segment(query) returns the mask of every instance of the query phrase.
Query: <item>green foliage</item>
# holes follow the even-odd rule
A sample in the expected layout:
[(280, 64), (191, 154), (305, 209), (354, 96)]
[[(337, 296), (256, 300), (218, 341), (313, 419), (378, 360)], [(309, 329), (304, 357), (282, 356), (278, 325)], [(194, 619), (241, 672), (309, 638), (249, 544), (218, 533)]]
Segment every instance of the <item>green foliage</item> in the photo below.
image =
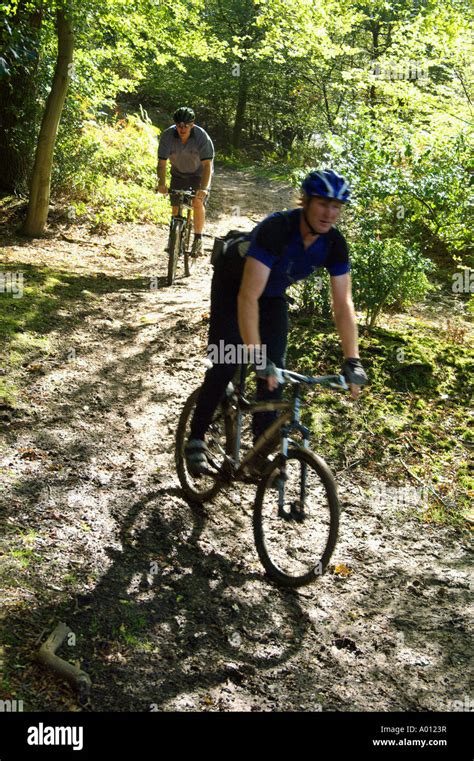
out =
[(154, 191), (156, 180), (156, 159), (158, 132), (144, 112), (140, 115), (129, 115), (123, 119), (117, 119), (112, 122), (88, 120), (75, 140), (67, 140), (62, 144), (55, 170), (55, 190), (74, 207), (78, 217), (82, 213), (92, 218), (94, 223), (105, 229), (114, 222), (137, 221), (163, 222), (169, 217), (169, 204), (163, 196), (158, 196)]
[[(200, 124), (209, 130), (220, 153), (238, 153), (242, 148), (255, 160), (274, 158), (283, 170), (330, 163), (348, 175), (354, 189), (354, 214), (351, 223), (352, 240), (357, 240), (367, 218), (375, 222), (383, 238), (395, 238), (409, 248), (416, 243), (424, 254), (447, 261), (467, 253), (468, 170), (470, 105), (469, 82), (469, 37), (465, 4), (459, 1), (445, 4), (388, 2), (339, 4), (332, 0), (315, 3), (308, 0), (207, 0), (164, 2), (153, 0), (112, 0), (105, 4), (94, 0), (69, 2), (75, 36), (75, 63), (59, 133), (54, 185), (58, 190), (85, 120), (100, 121), (115, 108), (115, 103), (133, 93), (139, 102), (156, 105), (164, 122), (180, 102), (194, 105)], [(5, 45), (0, 72), (12, 72), (26, 49), (37, 58), (20, 63), (30, 68), (31, 93), (18, 92), (14, 123), (8, 125), (8, 135), (19, 144), (27, 164), (31, 159), (31, 137), (38, 124), (37, 115), (20, 104), (31, 101), (32, 91), (41, 109), (49, 92), (56, 54), (55, 3), (28, 3), (28, 9), (43, 9), (38, 40), (27, 41), (32, 32), (27, 16), (14, 23), (16, 2), (0, 4), (8, 20), (0, 29), (0, 38)], [(82, 146), (78, 169), (89, 160), (86, 144)], [(423, 76), (410, 77), (410, 61)], [(0, 111), (8, 106), (8, 98), (0, 93)], [(112, 167), (117, 162), (116, 147), (110, 146)], [(103, 155), (103, 174), (109, 161)]]
[(106, 177), (102, 185), (98, 184), (92, 193), (90, 199), (91, 204), (96, 211), (95, 222), (105, 229), (115, 222), (142, 222), (165, 223), (169, 217), (170, 211), (169, 204), (163, 196), (159, 196), (153, 192), (135, 184), (115, 180), (110, 177)]
[(147, 0), (109, 0), (105, 3), (94, 0), (53, 0), (45, 4), (37, 0), (17, 2), (0, 3), (0, 186), (9, 191), (26, 191), (26, 179), (32, 166), (40, 120), (50, 90), (57, 57), (56, 13), (59, 7), (64, 8), (71, 23), (74, 39), (74, 62), (70, 73), (69, 90), (57, 140), (64, 153), (68, 141), (73, 140), (85, 119), (99, 117), (100, 113), (114, 108), (117, 96), (137, 90), (153, 60), (162, 65), (192, 51), (194, 55), (204, 59), (213, 53), (216, 42), (202, 18), (203, 0), (195, 0), (192, 4), (179, 0), (171, 4)]
[(38, 27), (38, 19), (41, 13), (38, 3), (0, 3), (0, 187), (9, 192), (26, 192), (29, 172), (33, 162), (39, 107), (35, 93), (40, 45), (40, 33)]
[(396, 306), (402, 308), (416, 301), (422, 300), (430, 286), (427, 275), (433, 268), (431, 261), (422, 256), (416, 248), (405, 248), (402, 243), (392, 238), (381, 240), (366, 236), (361, 241), (353, 244), (351, 258), (354, 302), (357, 309), (364, 310), (368, 326), (373, 328), (383, 308)]
[(326, 319), (331, 317), (331, 305), (329, 277), (326, 270), (321, 270), (293, 286), (291, 293), (299, 313), (309, 316), (318, 316)]
[(351, 119), (347, 129), (341, 137), (324, 139), (322, 163), (331, 164), (349, 178), (353, 194), (347, 226), (353, 238), (362, 236), (365, 228), (369, 227), (385, 238), (396, 238), (410, 248), (415, 242), (425, 255), (429, 255), (441, 265), (452, 267), (456, 255), (465, 256), (469, 248), (468, 211), (472, 194), (468, 159), (469, 143), (457, 127), (448, 135), (438, 132), (429, 133), (425, 130), (409, 135), (405, 124), (391, 121), (390, 127), (383, 122), (375, 123), (360, 114)]
[[(375, 326), (383, 310), (390, 308), (402, 309), (415, 302), (422, 301), (428, 291), (432, 289), (427, 276), (434, 268), (431, 260), (422, 256), (417, 248), (405, 248), (404, 244), (393, 238), (382, 240), (372, 231), (365, 229), (363, 235), (351, 245), (351, 271), (354, 303), (357, 310), (365, 313), (366, 323), (371, 329)], [(331, 317), (331, 302), (329, 277), (326, 271), (322, 269), (294, 286), (292, 290), (299, 313), (327, 318)]]
[(418, 230), (427, 228), (429, 235), (428, 241), (434, 249), (438, 241), (443, 244), (443, 250), (449, 250), (452, 260), (457, 253), (464, 257), (469, 249), (471, 242), (471, 234), (469, 219), (473, 198), (473, 185), (471, 169), (471, 146), (462, 131), (457, 134), (446, 138), (440, 135), (435, 143), (425, 144), (412, 159), (411, 172), (412, 177), (406, 183), (407, 193), (414, 200), (413, 207), (412, 226)]
[[(445, 504), (432, 497), (424, 519), (446, 522), (459, 526), (463, 523), (463, 514), (472, 502), (474, 484), (468, 470), (468, 448), (473, 440), (468, 416), (474, 373), (474, 361), (469, 346), (463, 343), (453, 345), (449, 333), (416, 322), (416, 328), (406, 319), (401, 331), (376, 329), (362, 333), (360, 340), (361, 355), (371, 383), (356, 404), (346, 397), (322, 390), (314, 393), (313, 401), (305, 412), (305, 421), (313, 431), (315, 450), (320, 449), (328, 460), (343, 467), (356, 461), (363, 471), (396, 483), (408, 480), (402, 461), (408, 464), (412, 472), (426, 484), (434, 488)], [(315, 318), (299, 318), (294, 314), (290, 336), (287, 364), (292, 368), (308, 374), (336, 372), (341, 360), (339, 341), (332, 324)]]
[(94, 171), (102, 175), (142, 185), (150, 189), (154, 187), (156, 175), (156, 155), (159, 132), (146, 117), (129, 115), (124, 119), (120, 119), (112, 123), (101, 123), (90, 121), (84, 127), (82, 140), (79, 146), (92, 160)]

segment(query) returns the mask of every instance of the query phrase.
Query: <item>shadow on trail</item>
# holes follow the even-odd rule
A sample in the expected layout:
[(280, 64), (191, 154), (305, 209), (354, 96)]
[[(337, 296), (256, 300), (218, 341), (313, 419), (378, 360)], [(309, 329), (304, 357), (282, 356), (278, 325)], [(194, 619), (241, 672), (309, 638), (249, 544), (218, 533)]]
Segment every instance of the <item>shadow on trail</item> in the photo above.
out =
[[(31, 420), (17, 420), (7, 436), (12, 444), (27, 435), (30, 445), (45, 455), (34, 472), (26, 472), (12, 484), (10, 503), (5, 505), (2, 524), (26, 532), (33, 530), (47, 540), (47, 551), (24, 571), (20, 587), (29, 594), (19, 607), (3, 619), (3, 637), (7, 648), (6, 671), (17, 678), (25, 666), (30, 676), (24, 680), (26, 710), (59, 710), (71, 700), (52, 675), (44, 673), (33, 661), (40, 637), (42, 641), (58, 621), (65, 620), (78, 636), (75, 649), (63, 647), (61, 655), (70, 660), (80, 659), (84, 669), (90, 672), (94, 687), (92, 702), (93, 710), (149, 710), (150, 704), (162, 705), (185, 692), (217, 685), (226, 679), (237, 682), (256, 669), (267, 669), (283, 663), (299, 649), (306, 626), (296, 596), (282, 593), (263, 582), (263, 573), (251, 573), (239, 537), (237, 561), (211, 549), (208, 541), (202, 543), (205, 515), (190, 509), (173, 486), (151, 487), (149, 476), (137, 485), (130, 484), (119, 466), (112, 466), (112, 482), (105, 490), (93, 477), (95, 455), (104, 469), (108, 457), (125, 455), (134, 446), (133, 435), (125, 429), (123, 412), (127, 407), (144, 410), (155, 392), (144, 387), (143, 380), (151, 368), (161, 341), (166, 337), (158, 326), (153, 338), (144, 346), (135, 344), (135, 333), (126, 334), (114, 343), (118, 358), (104, 357), (96, 369), (77, 384), (66, 388), (42, 410), (41, 424), (31, 428)], [(85, 563), (76, 567), (73, 591), (64, 583), (64, 572), (83, 555)], [(276, 604), (289, 629), (283, 639), (272, 617)], [(90, 573), (107, 568), (92, 591), (82, 596), (77, 592), (90, 589)], [(64, 563), (49, 568), (48, 555), (59, 547)], [(98, 535), (91, 539), (80, 524), (88, 517)], [(90, 427), (80, 419), (85, 401), (89, 406)], [(238, 594), (247, 584), (253, 585), (251, 596)], [(159, 431), (161, 416), (169, 415), (169, 404), (164, 406), (157, 421)], [(64, 473), (49, 470), (55, 462), (64, 467)], [(251, 544), (246, 553), (255, 561), (255, 550)], [(140, 464), (127, 469), (139, 476)], [(93, 400), (100, 383), (101, 401)], [(110, 546), (104, 552), (101, 534)], [(50, 529), (57, 538), (49, 539)]]
[[(269, 586), (261, 589), (262, 575), (245, 571), (245, 564), (235, 564), (215, 551), (205, 552), (199, 543), (205, 522), (205, 514), (182, 505), (181, 512), (166, 507), (166, 496), (176, 496), (176, 489), (159, 489), (145, 494), (135, 501), (123, 515), (117, 544), (122, 548), (105, 548), (111, 564), (90, 594), (70, 598), (54, 609), (50, 604), (36, 606), (23, 616), (23, 632), (30, 631), (30, 649), (35, 635), (51, 621), (65, 620), (77, 636), (78, 645), (73, 650), (63, 647), (62, 655), (70, 660), (79, 658), (82, 666), (91, 676), (93, 685), (91, 710), (126, 710), (148, 711), (153, 703), (161, 710), (169, 700), (198, 689), (209, 689), (229, 680), (237, 683), (258, 670), (271, 668), (284, 663), (298, 651), (306, 628), (297, 599), (290, 593), (283, 593)], [(273, 622), (267, 601), (267, 592), (276, 600), (291, 629), (284, 643)], [(18, 653), (12, 641), (9, 653), (12, 667), (34, 657), (31, 649), (27, 652), (17, 636)], [(253, 602), (235, 604), (239, 590), (248, 583), (256, 585)], [(59, 710), (50, 696), (44, 696), (45, 703), (37, 703), (34, 709)], [(18, 630), (18, 619), (14, 616), (3, 620), (5, 632)], [(277, 641), (281, 642), (276, 655), (266, 653), (266, 645)], [(54, 687), (54, 678), (38, 671), (38, 679)]]
[[(104, 306), (99, 302), (100, 296), (123, 291), (133, 293), (150, 292), (150, 277), (121, 278), (100, 273), (92, 275), (76, 275), (69, 271), (21, 263), (10, 262), (0, 265), (0, 272), (8, 272), (23, 273), (23, 296), (19, 298), (5, 297), (2, 302), (5, 312), (0, 311), (0, 336), (7, 341), (20, 332), (31, 331), (43, 335), (55, 330), (67, 333), (84, 319), (85, 315), (93, 315), (104, 311)], [(162, 277), (158, 282), (158, 286), (165, 284)]]
[[(197, 689), (217, 686), (227, 679), (239, 680), (258, 669), (268, 669), (285, 662), (300, 648), (305, 626), (301, 628), (301, 610), (295, 598), (273, 590), (293, 625), (291, 635), (276, 657), (258, 652), (262, 642), (274, 640), (273, 625), (264, 596), (257, 593), (255, 603), (236, 606), (236, 592), (246, 584), (262, 581), (261, 575), (243, 570), (215, 551), (205, 552), (199, 543), (206, 517), (197, 511), (189, 511), (187, 515), (174, 515), (159, 508), (167, 490), (160, 490), (155, 494), (148, 494), (133, 505), (126, 517), (126, 523), (121, 532), (122, 551), (110, 553), (114, 561), (87, 601), (87, 611), (77, 613), (73, 626), (83, 633), (97, 629), (95, 642), (85, 641), (81, 652), (83, 666), (90, 671), (97, 686), (94, 708), (101, 710), (148, 710), (153, 703), (161, 710), (170, 699)], [(132, 647), (124, 663), (111, 665), (96, 656), (102, 640), (117, 643), (123, 647), (128, 638)], [(146, 525), (133, 539), (133, 547), (128, 544), (133, 523), (143, 509), (150, 508)], [(115, 677), (128, 687), (117, 697), (110, 688), (110, 680)]]

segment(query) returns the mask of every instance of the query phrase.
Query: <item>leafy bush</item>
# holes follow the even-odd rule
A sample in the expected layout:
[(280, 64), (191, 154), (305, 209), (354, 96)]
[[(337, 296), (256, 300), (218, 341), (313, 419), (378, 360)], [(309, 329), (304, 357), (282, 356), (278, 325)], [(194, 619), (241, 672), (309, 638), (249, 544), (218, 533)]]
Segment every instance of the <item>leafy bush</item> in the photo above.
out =
[(374, 326), (383, 308), (396, 306), (401, 308), (422, 299), (431, 287), (426, 275), (434, 268), (432, 262), (421, 255), (417, 248), (407, 248), (400, 242), (393, 238), (382, 240), (367, 237), (363, 240), (356, 242), (352, 247), (351, 259), (355, 307), (365, 311), (368, 327)]
[(93, 148), (92, 158), (93, 166), (87, 169), (103, 175), (138, 184), (153, 189), (156, 178), (157, 148), (157, 140), (159, 132), (147, 118), (143, 118), (137, 115), (130, 115), (111, 124), (103, 124), (92, 121), (86, 123), (84, 127), (81, 147), (89, 156)]
[(467, 311), (469, 315), (473, 318), (474, 318), (474, 294), (471, 294), (467, 305)]
[(440, 135), (434, 145), (430, 143), (417, 151), (411, 159), (411, 177), (406, 179), (406, 194), (413, 209), (412, 224), (422, 232), (422, 236), (436, 257), (441, 243), (454, 261), (456, 255), (460, 255), (462, 261), (467, 256), (471, 246), (471, 237), (470, 226), (468, 222), (473, 199), (472, 157), (472, 147), (462, 132), (454, 136)]
[(56, 166), (55, 192), (67, 200), (76, 212), (76, 217), (86, 213), (96, 225), (106, 228), (115, 222), (136, 221), (164, 222), (169, 215), (169, 203), (164, 197), (155, 195), (158, 131), (143, 111), (141, 115), (131, 115), (110, 123), (103, 123), (92, 120), (85, 122), (79, 136), (69, 142), (63, 142)]
[(163, 215), (169, 212), (169, 206), (162, 196), (158, 196), (152, 191), (144, 188), (134, 183), (126, 182), (106, 176), (93, 190), (91, 199), (101, 221), (118, 222), (133, 221), (131, 222), (145, 221), (158, 222), (163, 221)]
[(425, 255), (429, 255), (439, 266), (451, 269), (457, 256), (462, 263), (467, 258), (470, 247), (469, 210), (472, 199), (472, 179), (470, 171), (470, 158), (471, 147), (462, 130), (453, 127), (447, 135), (443, 129), (407, 131), (405, 125), (394, 123), (388, 128), (384, 121), (376, 122), (355, 114), (347, 123), (342, 135), (323, 134), (321, 140), (325, 147), (320, 164), (332, 166), (349, 180), (352, 192), (351, 203), (348, 214), (351, 239), (363, 235), (365, 226), (370, 225), (385, 238), (395, 238), (409, 248), (415, 243)]
[(321, 270), (295, 285), (292, 290), (292, 296), (298, 309), (299, 313), (309, 316), (319, 316), (326, 319), (331, 318), (331, 306), (329, 277), (326, 270)]

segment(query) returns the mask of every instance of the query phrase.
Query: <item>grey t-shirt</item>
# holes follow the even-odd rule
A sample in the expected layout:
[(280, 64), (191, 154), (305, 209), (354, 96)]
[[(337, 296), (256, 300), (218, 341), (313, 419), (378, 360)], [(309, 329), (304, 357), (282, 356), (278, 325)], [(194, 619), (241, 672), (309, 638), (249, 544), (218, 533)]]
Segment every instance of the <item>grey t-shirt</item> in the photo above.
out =
[(183, 177), (190, 175), (201, 175), (203, 170), (202, 160), (214, 160), (214, 146), (209, 136), (204, 129), (196, 125), (193, 128), (187, 142), (183, 144), (174, 125), (161, 132), (158, 149), (158, 159), (170, 159), (172, 176)]

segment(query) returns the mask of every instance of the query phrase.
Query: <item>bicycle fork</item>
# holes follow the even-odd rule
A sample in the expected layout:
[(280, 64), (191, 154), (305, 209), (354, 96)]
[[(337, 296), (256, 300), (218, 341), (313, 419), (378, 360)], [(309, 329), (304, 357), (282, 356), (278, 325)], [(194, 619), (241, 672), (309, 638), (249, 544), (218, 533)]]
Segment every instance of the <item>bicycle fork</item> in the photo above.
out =
[(177, 236), (181, 239), (185, 223), (184, 217), (179, 215), (175, 215), (172, 220), (172, 224), (170, 230), (170, 239), (173, 228), (176, 232)]
[[(291, 501), (289, 509), (285, 510), (284, 503), (286, 478), (282, 478), (278, 491), (278, 516), (288, 521), (293, 520), (301, 523), (306, 517), (305, 510), (306, 490), (307, 466), (306, 462), (301, 462), (301, 468), (299, 498)], [(295, 391), (294, 408), (294, 413), (292, 421), (281, 429), (282, 437), (281, 450), (286, 462), (288, 458), (288, 445), (290, 440), (289, 435), (291, 431), (296, 431), (302, 434), (303, 438), (303, 448), (309, 449), (309, 429), (300, 423), (300, 414), (301, 402), (298, 387)], [(284, 464), (281, 474), (286, 476), (286, 468)]]

